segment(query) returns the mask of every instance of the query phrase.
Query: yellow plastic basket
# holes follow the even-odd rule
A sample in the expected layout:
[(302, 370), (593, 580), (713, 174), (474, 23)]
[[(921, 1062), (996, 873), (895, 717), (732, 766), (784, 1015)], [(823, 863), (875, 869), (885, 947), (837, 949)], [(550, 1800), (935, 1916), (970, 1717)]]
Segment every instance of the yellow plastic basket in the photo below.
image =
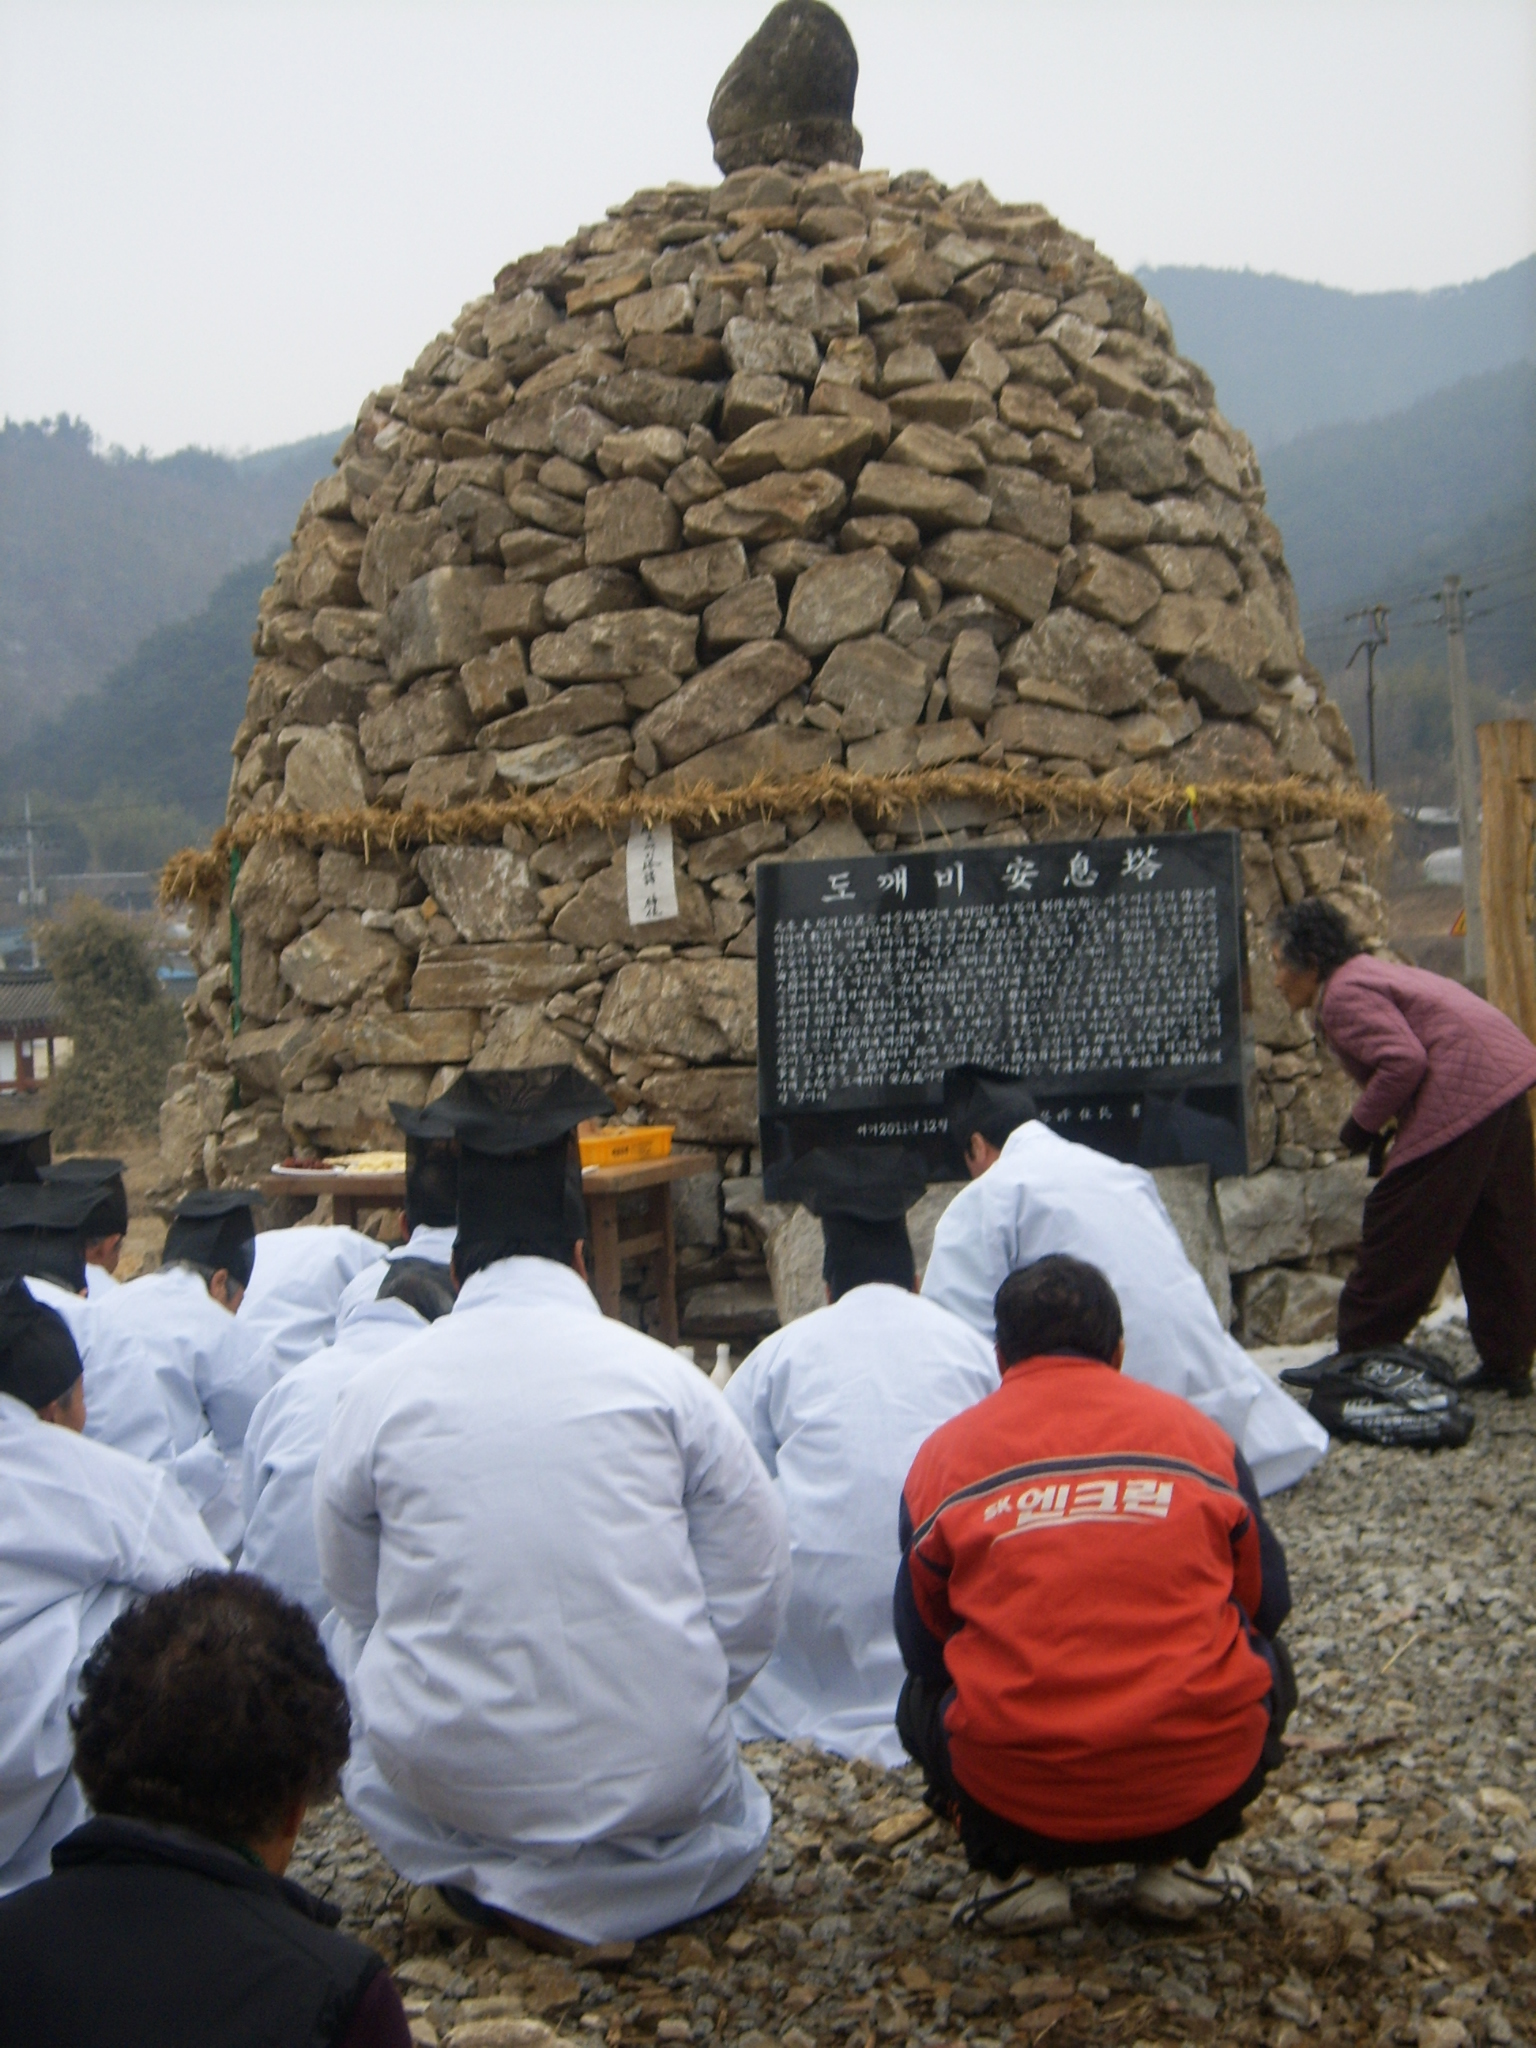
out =
[(670, 1155), (675, 1126), (612, 1126), (578, 1138), (580, 1161), (583, 1168), (629, 1165), (662, 1159)]

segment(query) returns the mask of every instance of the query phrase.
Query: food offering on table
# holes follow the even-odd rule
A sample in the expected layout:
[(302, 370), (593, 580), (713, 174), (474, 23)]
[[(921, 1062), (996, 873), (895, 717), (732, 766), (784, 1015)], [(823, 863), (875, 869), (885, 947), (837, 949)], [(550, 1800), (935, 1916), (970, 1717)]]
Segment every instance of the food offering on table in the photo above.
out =
[(339, 1175), (404, 1175), (406, 1168), (406, 1156), (403, 1150), (375, 1150), (332, 1156), (321, 1159), (289, 1158), (273, 1169), (276, 1173), (303, 1174), (332, 1173)]

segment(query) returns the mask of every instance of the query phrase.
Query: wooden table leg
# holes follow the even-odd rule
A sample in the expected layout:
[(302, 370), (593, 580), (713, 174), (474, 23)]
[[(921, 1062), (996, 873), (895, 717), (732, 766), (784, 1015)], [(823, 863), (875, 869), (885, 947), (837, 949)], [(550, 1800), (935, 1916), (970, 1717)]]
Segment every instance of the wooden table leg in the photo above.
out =
[(659, 1251), (654, 1255), (657, 1292), (658, 1333), (662, 1342), (674, 1348), (680, 1340), (676, 1294), (676, 1252), (671, 1183), (661, 1183), (652, 1192), (650, 1221), (652, 1229), (660, 1234), (662, 1241)]
[(586, 1197), (593, 1255), (592, 1287), (603, 1314), (616, 1319), (619, 1313), (621, 1286), (621, 1267), (616, 1196), (589, 1193)]

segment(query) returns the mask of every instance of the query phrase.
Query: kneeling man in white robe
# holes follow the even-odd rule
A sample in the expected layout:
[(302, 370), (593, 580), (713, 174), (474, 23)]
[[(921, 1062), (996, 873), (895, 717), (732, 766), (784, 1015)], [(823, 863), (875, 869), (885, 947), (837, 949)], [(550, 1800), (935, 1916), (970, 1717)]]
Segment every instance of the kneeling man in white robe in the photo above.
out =
[(147, 1370), (154, 1375), (171, 1424), (174, 1470), (225, 1556), (236, 1553), (244, 1532), (241, 1465), (245, 1435), (256, 1403), (279, 1376), (276, 1356), (238, 1323), (236, 1314), (253, 1270), (255, 1234), (251, 1207), (262, 1198), (245, 1189), (196, 1190), (181, 1201), (166, 1237), (161, 1269), (120, 1286), (94, 1303), (93, 1342), (97, 1364), (102, 1371)]
[(87, 1294), (94, 1299), (120, 1285), (115, 1276), (129, 1222), (123, 1162), (113, 1157), (76, 1156), (38, 1168), (42, 1183), (90, 1188), (97, 1198), (82, 1232)]
[(251, 1347), (268, 1350), (280, 1374), (334, 1340), (339, 1309), (346, 1289), (358, 1278), (383, 1265), (384, 1246), (363, 1233), (347, 1226), (302, 1224), (292, 1228), (262, 1231), (255, 1239), (252, 1270), (238, 1309), (238, 1320)]
[(199, 1568), (222, 1569), (225, 1562), (169, 1471), (83, 1437), (86, 1410), (81, 1363), (65, 1321), (15, 1280), (0, 1288), (0, 1672), (0, 1896), (48, 1875), (51, 1847), (85, 1819), (85, 1801), (73, 1773), (69, 1709), (77, 1697), (80, 1671), (91, 1648), (137, 1593), (155, 1592)]
[(33, 1296), (62, 1316), (81, 1359), (88, 1418), (85, 1433), (91, 1438), (156, 1463), (171, 1464), (175, 1453), (169, 1416), (154, 1373), (141, 1353), (115, 1345), (104, 1350), (96, 1341), (99, 1302), (88, 1298), (88, 1267), (82, 1242), (99, 1192), (92, 1187), (59, 1182), (0, 1187), (0, 1280), (21, 1277)]
[(1009, 1274), (1050, 1254), (1065, 1253), (1095, 1266), (1109, 1279), (1122, 1307), (1126, 1344), (1124, 1374), (1184, 1398), (1224, 1430), (1242, 1453), (1262, 1495), (1291, 1486), (1325, 1454), (1328, 1435), (1223, 1329), (1208, 1291), (1186, 1254), (1150, 1174), (1059, 1136), (1038, 1119), (1034, 1100), (1023, 1084), (973, 1068), (957, 1068), (945, 1076), (945, 1108), (949, 1134), (972, 1178), (940, 1219), (923, 1284), (923, 1298), (950, 1309), (992, 1342), (995, 1294)]
[(401, 1282), (397, 1267), (446, 1281), (456, 1228), (457, 1158), (453, 1132), (432, 1106), (420, 1111), (394, 1100), (388, 1107), (405, 1140), (404, 1242), (386, 1251), (383, 1258), (358, 1273), (342, 1291), (336, 1317), (337, 1335), (360, 1302), (371, 1301)]
[(411, 1262), (388, 1268), (392, 1283), (389, 1293), (361, 1299), (338, 1317), (335, 1342), (286, 1372), (259, 1401), (252, 1416), (244, 1447), (244, 1506), (246, 1522), (240, 1569), (257, 1575), (306, 1608), (318, 1626), (323, 1623), (331, 1605), (322, 1585), (315, 1533), (314, 1478), (335, 1407), (346, 1386), (369, 1364), (416, 1336), (454, 1305), (445, 1269), (423, 1268)]
[(739, 1736), (811, 1740), (825, 1750), (898, 1768), (908, 1760), (893, 1723), (904, 1670), (893, 1627), (892, 1585), (900, 1560), (898, 1525), (902, 1488), (918, 1448), (938, 1426), (998, 1388), (993, 1348), (958, 1317), (918, 1296), (906, 1212), (926, 1184), (922, 1158), (892, 1145), (814, 1151), (768, 1179), (772, 1200), (801, 1200), (821, 1218), (825, 1247), (823, 1273), (830, 1305), (793, 1322), (757, 1347), (727, 1385), (726, 1396), (773, 1476), (788, 1516), (793, 1572), (789, 1613), (777, 1648), (734, 1712)]
[(585, 1220), (573, 1134), (578, 1122), (610, 1106), (573, 1068), (467, 1074), (434, 1106), (452, 1119), (460, 1142), (455, 1312), (358, 1375), (341, 1396), (316, 1479), (316, 1518), (322, 1577), (336, 1609), (328, 1647), (350, 1685), (355, 1745), (343, 1785), (348, 1802), (398, 1869), (470, 1918), (503, 1916), (583, 1942), (641, 1937), (724, 1902), (752, 1876), (770, 1828), (770, 1801), (738, 1756), (729, 1710), (774, 1647), (789, 1590), (784, 1512), (751, 1445), (719, 1393), (684, 1359), (600, 1312), (585, 1281)]

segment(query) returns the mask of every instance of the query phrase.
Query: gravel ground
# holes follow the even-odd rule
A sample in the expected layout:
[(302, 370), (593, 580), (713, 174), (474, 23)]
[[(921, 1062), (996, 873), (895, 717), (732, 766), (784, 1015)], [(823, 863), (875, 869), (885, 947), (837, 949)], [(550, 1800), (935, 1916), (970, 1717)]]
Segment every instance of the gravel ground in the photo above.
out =
[(734, 1903), (671, 1935), (554, 1960), (505, 1937), (466, 1936), (407, 1920), (408, 1892), (339, 1804), (311, 1817), (291, 1875), (341, 1905), (345, 1926), (377, 1946), (394, 1967), (418, 2042), (461, 2048), (547, 2048), (550, 2033), (619, 2048), (650, 2041), (741, 2044), (741, 2048), (873, 2048), (876, 2042), (1008, 2044), (1259, 2042), (1282, 2048), (1308, 2043), (1417, 2043), (1419, 2048), (1536, 2042), (1536, 1727), (1529, 1698), (1536, 1655), (1536, 1405), (1479, 1397), (1476, 1432), (1464, 1451), (1431, 1456), (1336, 1445), (1318, 1472), (1270, 1505), (1289, 1556), (1297, 1604), (1289, 1630), (1302, 1695), (1284, 1768), (1270, 1781), (1237, 1851), (1256, 1881), (1252, 1903), (1179, 1931), (1148, 1926), (1128, 1911), (1129, 1869), (1085, 1873), (1076, 1884), (1077, 1924), (1055, 1934), (1014, 1940), (951, 1933), (948, 1910), (969, 1882), (951, 1838), (922, 1808), (916, 1771), (888, 1774), (789, 1745), (755, 1744), (747, 1754), (774, 1796), (775, 1828), (759, 1876)]

